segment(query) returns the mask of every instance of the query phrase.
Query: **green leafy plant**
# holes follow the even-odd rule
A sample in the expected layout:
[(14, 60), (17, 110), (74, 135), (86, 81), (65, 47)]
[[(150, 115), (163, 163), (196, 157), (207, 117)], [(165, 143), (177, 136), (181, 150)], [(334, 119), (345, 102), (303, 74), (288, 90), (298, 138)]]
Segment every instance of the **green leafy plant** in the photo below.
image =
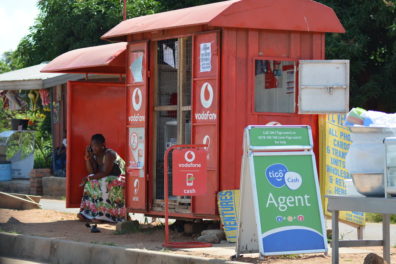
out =
[[(366, 221), (369, 222), (373, 222), (375, 223), (382, 222), (383, 216), (382, 214), (372, 213), (366, 213)], [(390, 220), (391, 224), (396, 224), (396, 215), (391, 215), (391, 216)]]
[(52, 159), (51, 160), (52, 154), (52, 141), (50, 135), (47, 133), (36, 132), (35, 144), (34, 163), (34, 168), (49, 168), (51, 167)]

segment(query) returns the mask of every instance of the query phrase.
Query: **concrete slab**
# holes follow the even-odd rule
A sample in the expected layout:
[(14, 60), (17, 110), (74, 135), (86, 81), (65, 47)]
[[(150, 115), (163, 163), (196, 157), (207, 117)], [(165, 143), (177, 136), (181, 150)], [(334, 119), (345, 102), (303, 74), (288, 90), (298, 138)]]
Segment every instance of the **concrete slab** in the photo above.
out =
[(29, 194), (30, 192), (30, 180), (28, 179), (22, 179), (18, 180), (4, 181), (0, 182), (0, 191), (11, 193), (16, 193)]
[(0, 208), (13, 209), (21, 210), (28, 209), (36, 209), (40, 208), (40, 205), (32, 200), (33, 199), (20, 198), (23, 196), (16, 196), (8, 193), (2, 192), (0, 192)]
[(22, 259), (18, 258), (14, 258), (0, 257), (0, 263), (3, 264), (47, 264), (44, 262), (38, 262)]
[(41, 199), (41, 196), (33, 195), (24, 194), (14, 193), (9, 193), (12, 195), (19, 197), (23, 199), (30, 200), (36, 203), (39, 203)]
[(58, 197), (65, 197), (66, 195), (66, 178), (62, 177), (48, 176), (50, 177), (43, 177), (42, 180), (43, 195), (45, 196)]
[(163, 263), (182, 264), (186, 263), (193, 264), (206, 264), (210, 263), (225, 264), (242, 264), (242, 262), (230, 261), (212, 258), (208, 258), (162, 252), (140, 249), (130, 249), (122, 247), (117, 247), (71, 241), (52, 239), (34, 236), (5, 233), (0, 232), (0, 256), (9, 257), (27, 258), (43, 262), (56, 263), (62, 264), (67, 263), (79, 264), (81, 263), (110, 264), (152, 264)]

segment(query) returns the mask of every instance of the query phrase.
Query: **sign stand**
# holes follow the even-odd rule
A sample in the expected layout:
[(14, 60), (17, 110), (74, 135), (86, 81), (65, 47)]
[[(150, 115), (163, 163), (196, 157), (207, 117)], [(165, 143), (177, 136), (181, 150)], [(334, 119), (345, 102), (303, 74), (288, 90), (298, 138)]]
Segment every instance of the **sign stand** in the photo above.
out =
[(312, 138), (310, 126), (249, 126), (245, 129), (244, 140), (244, 150), (241, 171), (241, 187), (240, 218), (236, 251), (237, 258), (241, 253), (254, 253), (259, 252), (261, 256), (307, 253), (327, 252), (327, 245), (326, 232), (320, 196), (315, 158), (312, 149)]
[[(168, 191), (169, 188), (168, 183), (168, 157), (171, 150), (178, 149), (191, 149), (206, 148), (208, 145), (173, 145), (166, 150), (164, 158), (164, 189), (165, 211), (165, 241), (163, 244), (164, 247), (171, 248), (195, 248), (208, 247), (212, 247), (211, 243), (200, 242), (196, 241), (188, 242), (171, 242), (169, 236), (169, 207), (168, 200), (169, 202)], [(200, 169), (206, 171), (206, 162)], [(193, 196), (197, 194), (191, 192), (187, 195)], [(205, 162), (207, 154), (205, 152), (204, 158)], [(196, 157), (194, 153), (194, 158), (191, 158), (192, 162)], [(186, 158), (187, 161), (190, 161), (190, 159)], [(171, 162), (175, 163), (175, 159)], [(198, 194), (200, 193), (200, 190), (198, 190)], [(206, 187), (206, 182), (205, 183), (205, 189)], [(204, 179), (206, 180), (206, 175)], [(174, 171), (173, 173), (174, 177)]]

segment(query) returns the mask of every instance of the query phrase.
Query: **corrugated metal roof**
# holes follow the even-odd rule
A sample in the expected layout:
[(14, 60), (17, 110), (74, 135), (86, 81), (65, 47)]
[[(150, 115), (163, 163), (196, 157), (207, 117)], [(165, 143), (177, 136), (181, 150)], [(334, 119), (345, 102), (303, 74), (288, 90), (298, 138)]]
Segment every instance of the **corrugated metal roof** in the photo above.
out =
[(125, 67), (125, 61), (126, 57), (125, 52), (128, 44), (124, 42), (109, 44), (77, 49), (65, 53), (57, 57), (41, 70), (43, 72), (52, 72), (75, 73), (93, 73), (116, 74), (124, 74), (126, 70)]
[(50, 87), (65, 83), (69, 80), (76, 80), (84, 77), (81, 75), (74, 75), (58, 73), (44, 73), (40, 72), (48, 63), (43, 63), (34, 66), (28, 67), (21, 69), (0, 74), (0, 90), (20, 90), (41, 89)]
[(278, 30), (345, 33), (345, 30), (333, 10), (329, 7), (311, 0), (230, 0), (216, 3), (171, 11), (129, 19), (122, 22), (103, 35), (102, 39), (114, 40), (125, 39), (127, 35), (166, 29), (176, 28), (199, 25), (205, 25), (218, 27), (244, 28)]
[(138, 17), (123, 21), (102, 36), (102, 39), (109, 39), (121, 36), (162, 29), (166, 29), (206, 24), (216, 17), (222, 12), (234, 3), (240, 0), (231, 0), (227, 1), (198, 6), (176, 10)]
[(40, 72), (42, 68), (46, 66), (49, 63), (44, 63), (36, 65), (33, 66), (20, 69), (0, 74), (0, 82), (7, 81), (11, 81), (32, 80), (44, 80), (50, 78), (56, 77), (61, 75), (63, 74), (55, 73), (42, 73)]

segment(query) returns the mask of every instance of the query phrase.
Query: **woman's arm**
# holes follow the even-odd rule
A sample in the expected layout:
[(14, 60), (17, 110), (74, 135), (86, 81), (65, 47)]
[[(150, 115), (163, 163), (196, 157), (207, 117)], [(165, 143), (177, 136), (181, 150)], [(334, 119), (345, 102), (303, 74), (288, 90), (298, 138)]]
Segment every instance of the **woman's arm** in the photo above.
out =
[(103, 170), (101, 171), (96, 172), (94, 175), (89, 177), (89, 180), (94, 179), (100, 179), (109, 175), (110, 175), (111, 172), (113, 168), (115, 159), (116, 159), (116, 155), (113, 153), (109, 151), (106, 151), (104, 156), (103, 159)]

